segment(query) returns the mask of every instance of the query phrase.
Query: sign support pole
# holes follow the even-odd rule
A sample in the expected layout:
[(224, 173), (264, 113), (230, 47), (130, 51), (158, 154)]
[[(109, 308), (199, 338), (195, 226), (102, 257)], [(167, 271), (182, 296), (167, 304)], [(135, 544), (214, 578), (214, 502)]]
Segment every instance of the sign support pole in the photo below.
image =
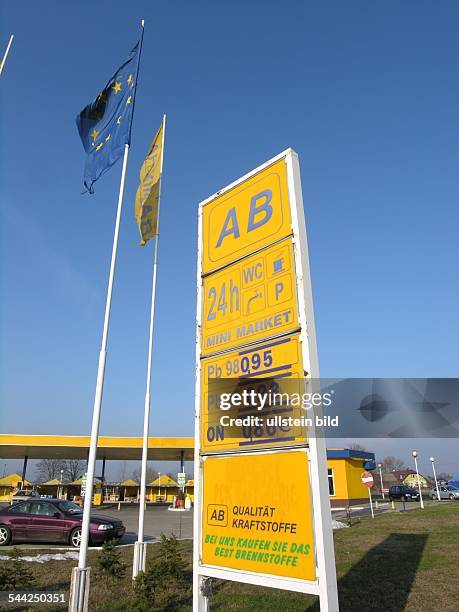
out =
[[(314, 516), (315, 545), (317, 558), (317, 568), (319, 579), (319, 587), (320, 609), (324, 612), (338, 612), (339, 608), (330, 500), (328, 490), (326, 441), (323, 436), (316, 436), (315, 424), (308, 432), (309, 455)], [(301, 326), (302, 351), (305, 376), (309, 374), (314, 379), (320, 378), (319, 369), (312, 294), (306, 226), (304, 212), (298, 155), (292, 150), (287, 160), (287, 171), (289, 194), (292, 201), (292, 224), (298, 239), (294, 241), (295, 260), (297, 271), (297, 279), (301, 279), (303, 291), (298, 291), (299, 311)], [(320, 411), (313, 408), (312, 420), (314, 424), (316, 416), (321, 416)]]
[(200, 454), (201, 419), (200, 415), (201, 387), (201, 364), (200, 360), (201, 352), (202, 308), (202, 280), (201, 276), (202, 262), (202, 231), (203, 227), (202, 208), (199, 206), (198, 219), (198, 246), (197, 279), (197, 306), (196, 337), (196, 361), (195, 384), (195, 433), (194, 466), (195, 475), (194, 482), (194, 498), (193, 531), (195, 543), (193, 547), (193, 612), (210, 612), (210, 602), (204, 589), (205, 579), (199, 572), (201, 553), (200, 547), (202, 527), (201, 518), (202, 460)]
[(371, 488), (368, 488), (369, 496), (369, 498), (371, 513), (373, 519), (374, 517), (373, 503), (372, 501)]
[(108, 285), (101, 347), (99, 361), (94, 404), (89, 454), (87, 470), (86, 495), (85, 494), (78, 567), (72, 569), (70, 600), (69, 609), (73, 612), (82, 612), (88, 610), (89, 588), (89, 573), (90, 569), (87, 565), (87, 553), (89, 541), (90, 511), (92, 503), (94, 475), (95, 469), (103, 389), (106, 358), (106, 353), (112, 295), (113, 285), (116, 263), (119, 232), (129, 149), (130, 145), (126, 144), (124, 153), (118, 201)]
[(133, 569), (133, 579), (135, 579), (140, 572), (145, 572), (146, 566), (146, 544), (144, 541), (144, 521), (146, 497), (146, 476), (148, 453), (148, 444), (151, 398), (151, 379), (153, 344), (156, 290), (159, 237), (159, 230), (162, 176), (165, 130), (166, 115), (164, 115), (162, 125), (162, 143), (160, 167), (160, 181), (158, 199), (157, 224), (157, 233), (155, 239), (153, 266), (152, 291), (151, 302), (149, 335), (146, 392), (144, 406), (143, 446), (142, 451), (141, 477), (139, 511), (138, 538), (134, 546)]

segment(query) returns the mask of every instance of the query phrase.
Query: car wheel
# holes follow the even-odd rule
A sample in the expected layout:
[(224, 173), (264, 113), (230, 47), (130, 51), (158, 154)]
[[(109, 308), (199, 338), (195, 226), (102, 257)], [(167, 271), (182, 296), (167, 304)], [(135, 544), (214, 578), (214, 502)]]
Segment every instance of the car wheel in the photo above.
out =
[(454, 500), (455, 498), (456, 497), (452, 494), (450, 494), (449, 497), (450, 500)]
[(432, 500), (436, 500), (437, 498), (436, 494), (432, 494)]
[(11, 540), (11, 536), (12, 536), (10, 528), (5, 525), (0, 525), (0, 546), (7, 546)]
[(406, 499), (405, 495), (402, 495), (401, 497), (401, 501), (405, 502), (406, 500)]
[(72, 530), (72, 531), (70, 535), (70, 543), (73, 547), (78, 548), (80, 547), (81, 541), (82, 530), (81, 527), (77, 527)]

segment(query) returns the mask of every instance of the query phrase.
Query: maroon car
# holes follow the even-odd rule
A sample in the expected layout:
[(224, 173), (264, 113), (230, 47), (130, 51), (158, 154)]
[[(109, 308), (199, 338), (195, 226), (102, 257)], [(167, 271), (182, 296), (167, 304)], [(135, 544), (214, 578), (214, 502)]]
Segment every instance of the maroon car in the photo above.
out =
[[(10, 542), (31, 541), (69, 543), (75, 547), (79, 547), (81, 539), (81, 528), (83, 513), (81, 507), (70, 501), (51, 499), (42, 500), (32, 499), (33, 500), (20, 502), (0, 511), (0, 546), (7, 546)], [(121, 521), (108, 516), (98, 515), (90, 515), (90, 544), (100, 544), (108, 540), (121, 538), (125, 532), (125, 527)]]

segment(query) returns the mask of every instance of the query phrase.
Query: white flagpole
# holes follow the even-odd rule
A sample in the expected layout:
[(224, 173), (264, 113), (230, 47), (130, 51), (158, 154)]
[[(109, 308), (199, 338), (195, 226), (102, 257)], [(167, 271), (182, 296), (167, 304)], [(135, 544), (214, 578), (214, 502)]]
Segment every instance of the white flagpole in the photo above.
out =
[(106, 352), (112, 294), (115, 270), (120, 223), (125, 183), (129, 147), (128, 143), (125, 146), (118, 201), (108, 286), (101, 348), (100, 352), (92, 423), (90, 446), (88, 462), (86, 485), (78, 565), (72, 572), (71, 597), (69, 610), (73, 612), (80, 612), (87, 609), (89, 590), (89, 567), (87, 567), (87, 552), (89, 541), (90, 514), (92, 502), (94, 477), (98, 439), (106, 357)]
[(15, 35), (11, 35), (4, 55), (2, 61), (0, 65), (0, 77), (1, 75), (8, 55), (11, 47), (14, 36)]
[(144, 408), (144, 417), (143, 440), (141, 472), (141, 481), (139, 514), (138, 537), (134, 547), (133, 572), (133, 580), (141, 572), (145, 572), (146, 549), (144, 539), (144, 522), (146, 495), (146, 476), (148, 452), (148, 443), (150, 412), (151, 384), (152, 355), (153, 347), (155, 305), (158, 253), (161, 192), (162, 176), (165, 134), (166, 115), (164, 115), (162, 126), (162, 145), (160, 165), (160, 181), (158, 197), (157, 226), (157, 230), (155, 241), (153, 264), (152, 294), (151, 301), (148, 357), (146, 390)]

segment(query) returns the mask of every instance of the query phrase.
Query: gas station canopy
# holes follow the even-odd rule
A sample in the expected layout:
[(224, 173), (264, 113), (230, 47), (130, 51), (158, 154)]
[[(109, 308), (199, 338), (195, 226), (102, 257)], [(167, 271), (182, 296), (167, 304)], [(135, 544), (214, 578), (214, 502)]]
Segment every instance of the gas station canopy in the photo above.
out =
[[(50, 458), (73, 459), (87, 459), (90, 442), (90, 436), (48, 435), (32, 435), (0, 434), (0, 458), (9, 459), (45, 459)], [(142, 437), (129, 437), (99, 436), (97, 459), (118, 460), (142, 460)], [(185, 462), (193, 460), (194, 450), (194, 439), (190, 437), (165, 438), (149, 437), (148, 442), (148, 460), (157, 460), (174, 461), (179, 459), (183, 450)]]

